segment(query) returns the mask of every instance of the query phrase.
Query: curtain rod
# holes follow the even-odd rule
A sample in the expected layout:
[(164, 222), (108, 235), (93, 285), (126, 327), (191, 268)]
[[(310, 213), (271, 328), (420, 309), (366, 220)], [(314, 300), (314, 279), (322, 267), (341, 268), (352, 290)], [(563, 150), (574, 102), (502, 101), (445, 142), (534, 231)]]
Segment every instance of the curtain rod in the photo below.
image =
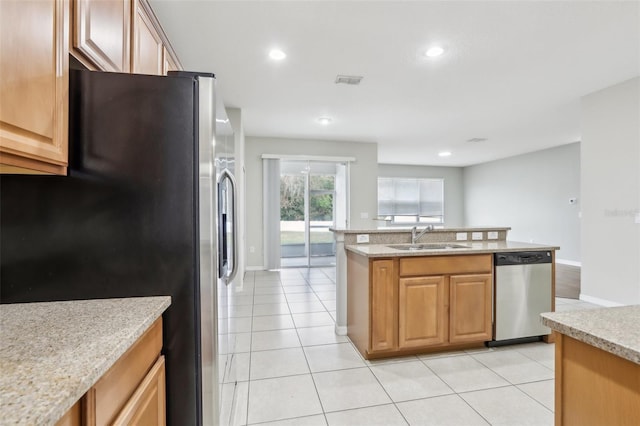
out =
[(302, 155), (297, 155), (275, 154), (262, 154), (261, 159), (276, 159), (287, 160), (310, 161), (337, 162), (355, 162), (357, 158), (353, 157), (324, 156)]

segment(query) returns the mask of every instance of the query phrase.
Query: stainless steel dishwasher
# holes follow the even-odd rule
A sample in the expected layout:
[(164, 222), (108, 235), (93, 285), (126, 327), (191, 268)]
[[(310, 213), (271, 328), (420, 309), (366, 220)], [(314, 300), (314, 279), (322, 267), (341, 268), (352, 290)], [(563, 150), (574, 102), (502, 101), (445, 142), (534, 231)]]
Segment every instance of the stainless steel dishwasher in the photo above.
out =
[(495, 289), (494, 298), (495, 332), (493, 345), (522, 341), (538, 340), (540, 336), (550, 334), (550, 329), (542, 325), (540, 319), (540, 313), (551, 311), (552, 305), (552, 253), (547, 251), (518, 252), (496, 253), (494, 258), (495, 266)]

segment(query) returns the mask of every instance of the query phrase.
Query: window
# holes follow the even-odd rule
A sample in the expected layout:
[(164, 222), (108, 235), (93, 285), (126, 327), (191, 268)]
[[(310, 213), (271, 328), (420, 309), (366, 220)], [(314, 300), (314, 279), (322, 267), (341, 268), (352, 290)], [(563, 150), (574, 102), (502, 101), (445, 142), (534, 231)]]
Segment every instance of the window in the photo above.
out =
[(444, 224), (444, 179), (393, 178), (381, 177), (378, 180), (378, 216), (390, 217), (391, 224), (414, 224), (421, 223)]

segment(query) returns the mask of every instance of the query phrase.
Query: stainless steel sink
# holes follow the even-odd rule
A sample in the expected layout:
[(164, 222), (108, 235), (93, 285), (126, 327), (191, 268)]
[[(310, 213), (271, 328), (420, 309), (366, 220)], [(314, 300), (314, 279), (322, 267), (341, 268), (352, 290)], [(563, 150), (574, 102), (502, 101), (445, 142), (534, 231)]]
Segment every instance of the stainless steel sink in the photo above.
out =
[(435, 250), (454, 249), (471, 248), (468, 246), (459, 244), (441, 243), (425, 243), (421, 244), (409, 244), (389, 245), (388, 247), (395, 249), (402, 250), (412, 251), (423, 250)]

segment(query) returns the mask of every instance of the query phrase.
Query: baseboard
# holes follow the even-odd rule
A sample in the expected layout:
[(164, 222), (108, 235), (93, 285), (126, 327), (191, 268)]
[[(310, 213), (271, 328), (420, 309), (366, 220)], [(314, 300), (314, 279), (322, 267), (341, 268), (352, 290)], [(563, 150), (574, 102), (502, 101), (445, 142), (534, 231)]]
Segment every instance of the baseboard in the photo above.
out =
[(570, 266), (581, 267), (581, 262), (577, 261), (568, 260), (562, 259), (557, 259), (554, 261), (558, 264), (568, 265)]
[(347, 334), (347, 326), (340, 326), (336, 325), (335, 328), (335, 332), (337, 335), (346, 336)]
[(614, 307), (623, 306), (625, 305), (619, 303), (600, 298), (583, 294), (582, 292), (579, 297), (580, 300), (583, 301), (594, 304), (606, 307)]
[(264, 266), (246, 266), (245, 269), (245, 271), (263, 271), (265, 270)]

